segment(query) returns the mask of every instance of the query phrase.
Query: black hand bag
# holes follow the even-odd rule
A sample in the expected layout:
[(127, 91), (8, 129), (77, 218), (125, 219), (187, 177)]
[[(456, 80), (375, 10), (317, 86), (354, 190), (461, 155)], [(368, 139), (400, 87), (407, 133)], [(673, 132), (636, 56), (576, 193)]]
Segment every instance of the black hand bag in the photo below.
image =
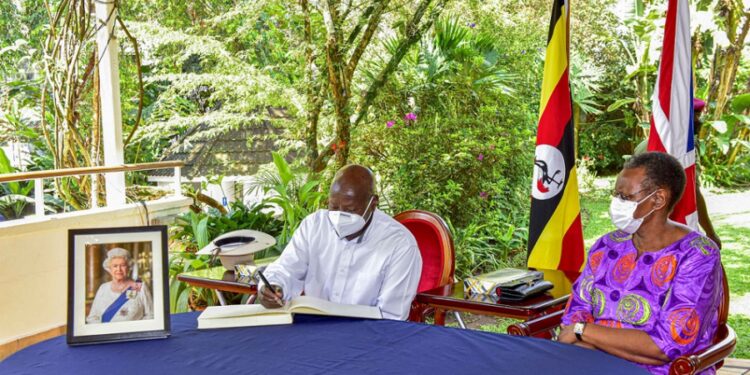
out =
[(553, 284), (551, 282), (541, 279), (526, 281), (511, 285), (500, 286), (496, 288), (496, 292), (500, 299), (501, 300), (516, 302), (521, 301), (540, 295), (553, 288)]

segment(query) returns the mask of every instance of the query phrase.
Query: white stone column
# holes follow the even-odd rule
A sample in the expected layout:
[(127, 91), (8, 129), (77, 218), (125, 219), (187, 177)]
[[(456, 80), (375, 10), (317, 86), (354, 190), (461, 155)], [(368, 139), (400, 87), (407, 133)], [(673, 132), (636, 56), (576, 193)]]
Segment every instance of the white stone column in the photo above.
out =
[[(102, 130), (103, 140), (104, 162), (105, 166), (118, 166), (124, 164), (124, 151), (122, 135), (122, 126), (120, 96), (118, 50), (117, 40), (111, 34), (114, 30), (116, 15), (114, 8), (114, 2), (106, 1), (96, 1), (95, 6), (98, 31), (96, 36), (97, 40), (98, 52), (100, 58), (99, 67)], [(105, 173), (106, 194), (107, 206), (120, 206), (126, 203), (124, 172)], [(99, 26), (106, 22), (105, 28)]]

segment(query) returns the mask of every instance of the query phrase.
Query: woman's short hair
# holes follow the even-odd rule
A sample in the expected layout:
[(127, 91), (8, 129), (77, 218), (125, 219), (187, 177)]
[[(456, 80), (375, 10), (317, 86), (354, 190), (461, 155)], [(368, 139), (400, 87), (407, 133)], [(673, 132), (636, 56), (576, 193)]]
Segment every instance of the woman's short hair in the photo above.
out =
[(683, 168), (680, 162), (675, 158), (667, 153), (659, 152), (647, 152), (632, 157), (624, 164), (624, 169), (644, 168), (646, 176), (644, 183), (644, 188), (667, 188), (670, 192), (670, 200), (667, 205), (668, 211), (672, 210), (683, 194), (686, 182), (686, 176)]
[(107, 254), (107, 258), (104, 260), (103, 265), (104, 269), (109, 272), (110, 270), (110, 263), (113, 258), (122, 258), (126, 260), (129, 269), (132, 269), (133, 263), (131, 257), (130, 252), (122, 248), (116, 247), (108, 250)]

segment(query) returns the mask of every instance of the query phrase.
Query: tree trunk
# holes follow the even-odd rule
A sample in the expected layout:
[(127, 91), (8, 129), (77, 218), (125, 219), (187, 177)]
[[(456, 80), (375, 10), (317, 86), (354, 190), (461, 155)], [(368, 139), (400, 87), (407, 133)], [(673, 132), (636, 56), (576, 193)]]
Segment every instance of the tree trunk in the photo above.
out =
[(308, 0), (300, 0), (300, 5), (302, 9), (304, 21), (304, 36), (306, 63), (306, 82), (307, 110), (305, 134), (305, 143), (307, 151), (306, 163), (311, 169), (318, 156), (318, 121), (321, 106), (315, 105), (322, 102), (322, 95), (317, 95), (318, 93), (313, 84), (316, 80), (315, 73), (315, 57), (313, 49), (313, 40)]
[[(360, 59), (371, 42), (390, 0), (380, 0), (372, 2), (362, 14), (346, 42), (342, 39), (344, 21), (339, 8), (340, 2), (336, 0), (326, 0), (321, 3), (323, 10), (323, 18), (326, 30), (326, 59), (328, 78), (335, 116), (335, 139), (322, 149), (317, 148), (317, 139), (315, 147), (319, 152), (315, 160), (308, 159), (308, 163), (314, 172), (320, 172), (325, 168), (328, 158), (335, 154), (337, 167), (345, 166), (348, 161), (351, 142), (351, 129), (362, 121), (379, 90), (395, 70), (408, 51), (433, 24), (444, 8), (448, 0), (439, 0), (429, 13), (427, 21), (421, 22), (434, 0), (422, 0), (417, 6), (414, 13), (405, 26), (405, 34), (388, 63), (369, 86), (357, 104), (356, 110), (352, 110), (351, 82), (357, 69)], [(313, 123), (308, 120), (308, 125), (306, 142), (311, 145), (313, 134)], [(351, 51), (351, 56), (347, 58), (350, 45), (357, 41), (355, 48)], [(362, 33), (362, 28), (366, 23), (366, 27)]]

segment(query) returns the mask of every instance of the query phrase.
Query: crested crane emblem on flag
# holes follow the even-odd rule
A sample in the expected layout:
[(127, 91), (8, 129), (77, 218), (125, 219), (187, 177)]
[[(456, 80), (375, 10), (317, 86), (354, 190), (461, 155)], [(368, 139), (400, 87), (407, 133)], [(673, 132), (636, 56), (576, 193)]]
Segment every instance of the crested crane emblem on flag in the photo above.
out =
[(541, 144), (536, 147), (534, 165), (535, 163), (532, 188), (532, 196), (537, 199), (544, 200), (557, 196), (564, 188), (566, 166), (563, 156), (559, 149), (549, 145)]

